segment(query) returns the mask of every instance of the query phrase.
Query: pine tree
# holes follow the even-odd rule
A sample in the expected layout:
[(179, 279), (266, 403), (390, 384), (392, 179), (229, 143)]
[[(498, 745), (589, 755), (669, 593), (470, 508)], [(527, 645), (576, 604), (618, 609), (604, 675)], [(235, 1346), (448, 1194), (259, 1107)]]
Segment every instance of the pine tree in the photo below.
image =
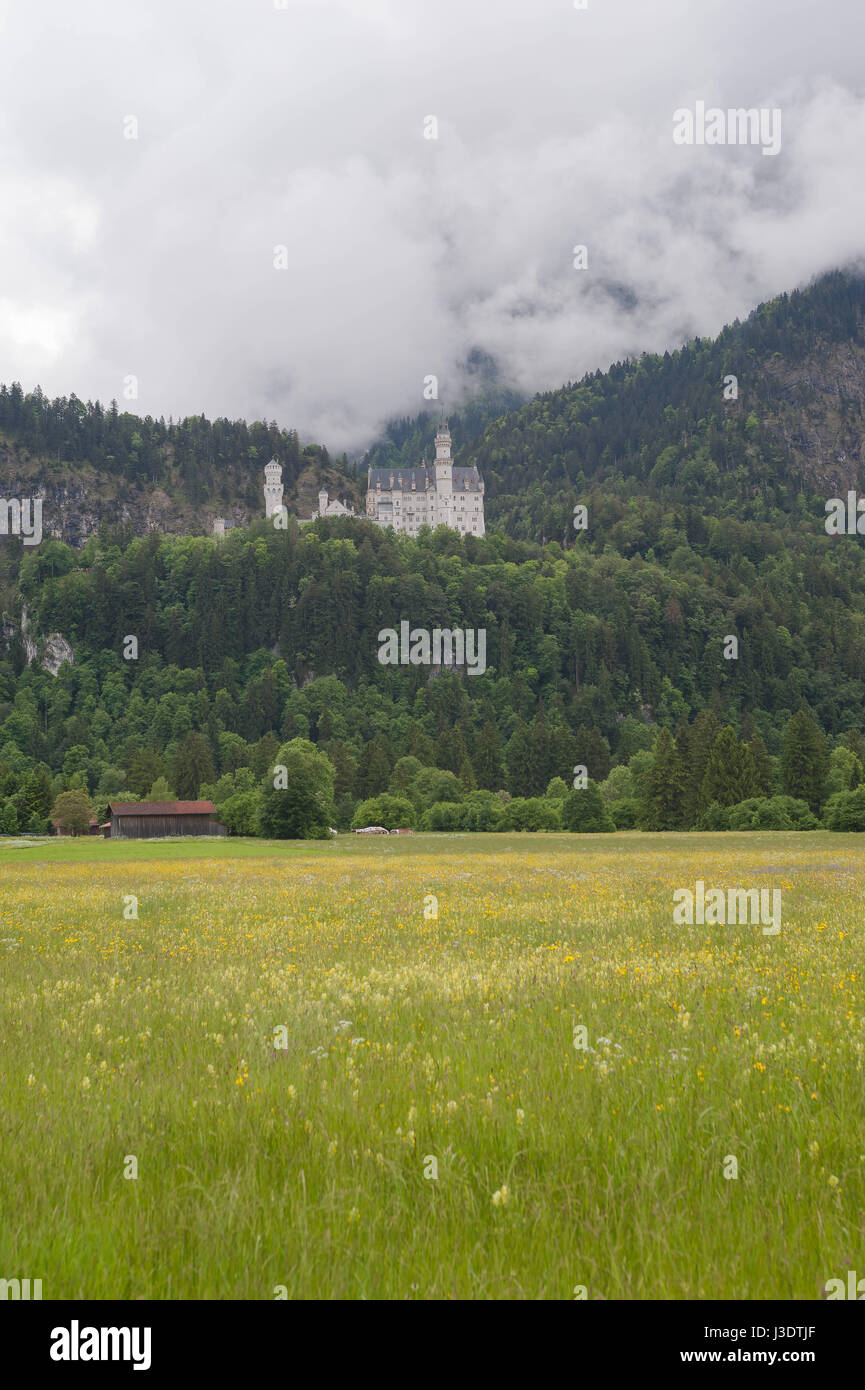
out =
[(701, 803), (703, 809), (715, 803), (723, 807), (733, 806), (753, 795), (753, 770), (747, 751), (739, 741), (733, 729), (725, 726), (718, 734), (707, 759), (701, 793)]
[(773, 779), (773, 770), (772, 763), (762, 739), (755, 735), (746, 746), (747, 753), (750, 764), (750, 776), (751, 790), (748, 796), (761, 797), (768, 797), (772, 795)]
[(865, 774), (865, 738), (859, 730), (850, 730), (843, 736), (842, 741), (854, 754), (862, 771), (855, 771), (856, 781), (851, 783), (851, 789), (855, 789), (862, 781)]
[(534, 754), (529, 729), (521, 719), (517, 724), (505, 750), (508, 789), (513, 797), (531, 797), (536, 793), (532, 790), (534, 783)]
[(609, 743), (597, 726), (588, 727), (581, 724), (576, 733), (577, 751), (576, 763), (585, 765), (589, 776), (599, 782), (605, 780), (609, 773), (611, 765), (611, 759)]
[(825, 737), (808, 710), (804, 705), (789, 721), (783, 734), (781, 756), (781, 777), (784, 794), (806, 801), (814, 814), (818, 815), (825, 796), (825, 789), (828, 770), (828, 755)]
[(503, 786), (504, 778), (501, 761), (501, 749), (499, 737), (495, 724), (488, 719), (484, 724), (476, 742), (472, 760), (478, 787), (495, 792)]
[(702, 789), (708, 757), (721, 726), (714, 712), (708, 708), (700, 712), (689, 730), (687, 749), (686, 775), (682, 824), (686, 827), (694, 826), (700, 811), (705, 808), (702, 799)]
[(442, 738), (443, 754), (439, 765), (448, 770), (460, 775), (462, 766), (468, 760), (468, 751), (460, 728), (456, 727), (449, 733), (445, 733)]
[(24, 782), (24, 801), (27, 812), (28, 819), (33, 816), (44, 819), (49, 816), (53, 800), (52, 788), (50, 775), (45, 767), (41, 765), (28, 774)]
[(459, 778), (461, 786), (466, 794), (477, 789), (477, 785), (473, 769), (468, 757), (466, 757), (459, 771)]
[(530, 783), (531, 789), (526, 795), (541, 796), (553, 773), (561, 770), (555, 768), (552, 763), (550, 733), (542, 703), (540, 703), (529, 732), (529, 739), (532, 756), (532, 775)]
[[(136, 750), (127, 766), (127, 782), (128, 790), (141, 797), (145, 797), (150, 787), (157, 778), (163, 774), (163, 761), (160, 755), (151, 748), (145, 748)], [(196, 735), (200, 740), (202, 735)]]
[(656, 740), (653, 762), (644, 778), (640, 809), (640, 823), (646, 830), (662, 830), (677, 829), (682, 825), (685, 778), (678, 752), (672, 736), (667, 729), (661, 729)]
[(406, 755), (416, 757), (423, 766), (433, 766), (435, 762), (435, 747), (421, 725), (415, 722), (412, 728), (412, 732), (405, 750)]
[(383, 746), (384, 741), (380, 735), (365, 746), (359, 759), (355, 786), (357, 795), (362, 799), (374, 797), (387, 790), (391, 769), (391, 763)]
[[(208, 742), (202, 734), (195, 731), (190, 731), (178, 748), (175, 756), (173, 770), (173, 780), (179, 800), (193, 800), (197, 798), (199, 787), (204, 783), (214, 782), (216, 776)], [(156, 776), (151, 777), (141, 794), (145, 795), (160, 773), (157, 769)], [(138, 791), (137, 787), (130, 782), (131, 790)]]
[(342, 802), (344, 798), (353, 795), (357, 773), (357, 762), (345, 744), (342, 740), (333, 740), (325, 750), (335, 770), (335, 776), (334, 795), (337, 802)]

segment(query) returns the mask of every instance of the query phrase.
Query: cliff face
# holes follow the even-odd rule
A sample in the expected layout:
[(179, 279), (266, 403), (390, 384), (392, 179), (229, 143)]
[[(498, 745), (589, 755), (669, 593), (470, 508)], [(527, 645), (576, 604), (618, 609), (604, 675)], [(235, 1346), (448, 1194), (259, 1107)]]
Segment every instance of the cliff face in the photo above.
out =
[(857, 342), (830, 345), (793, 366), (777, 354), (764, 363), (759, 395), (763, 398), (756, 406), (771, 433), (780, 439), (798, 473), (814, 486), (836, 491), (858, 486), (865, 474), (865, 348)]
[(157, 485), (145, 488), (87, 466), (77, 467), (52, 461), (26, 459), (11, 445), (0, 446), (0, 497), (8, 498), (42, 497), (42, 537), (55, 537), (76, 548), (82, 547), (104, 522), (114, 525), (129, 524), (137, 535), (153, 530), (182, 534), (211, 533), (214, 518), (221, 515), (239, 524), (249, 524), (249, 508), (237, 504), (226, 509), (210, 503), (197, 508), (185, 500), (171, 497)]
[[(197, 505), (155, 483), (147, 487), (134, 485), (125, 479), (90, 467), (28, 458), (12, 444), (0, 442), (0, 498), (43, 498), (42, 517), (43, 538), (54, 537), (80, 549), (103, 523), (130, 526), (137, 536), (152, 531), (192, 535), (212, 534), (214, 518), (221, 517), (240, 527), (264, 516), (264, 499), (261, 491), (259, 509), (250, 506), (249, 494), (220, 501), (215, 498)], [(307, 518), (317, 509), (319, 486), (326, 486), (332, 498), (338, 497), (357, 510), (363, 510), (363, 489), (336, 471), (309, 467), (299, 475), (296, 488), (284, 495), (284, 503), (291, 513)]]

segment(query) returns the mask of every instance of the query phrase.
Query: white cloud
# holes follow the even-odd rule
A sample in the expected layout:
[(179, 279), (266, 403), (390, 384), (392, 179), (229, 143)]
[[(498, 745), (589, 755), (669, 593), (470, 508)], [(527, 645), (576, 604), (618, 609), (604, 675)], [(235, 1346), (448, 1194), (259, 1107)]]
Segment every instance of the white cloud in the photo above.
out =
[[(365, 445), (388, 415), (421, 409), (423, 378), (437, 373), (445, 407), (455, 404), (464, 385), (459, 366), (473, 348), (483, 348), (523, 390), (547, 389), (630, 352), (674, 346), (687, 333), (711, 333), (764, 298), (863, 253), (865, 99), (858, 70), (865, 20), (859, 1), (751, 0), (592, 0), (584, 13), (563, 0), (290, 0), (286, 8), (228, 0), (119, 6), (109, 0), (45, 0), (38, 6), (0, 8), (3, 203), (0, 212), (0, 378), (59, 393), (120, 400), (124, 375), (138, 376), (141, 413), (264, 416), (338, 449)], [(672, 112), (699, 99), (726, 106), (780, 106), (784, 148), (774, 160), (753, 148), (673, 146)], [(589, 271), (574, 271), (572, 247), (589, 245)], [(423, 139), (423, 119), (433, 113), (439, 120), (439, 140)], [(275, 245), (288, 247), (288, 270), (273, 269)], [(139, 119), (139, 139), (122, 138), (127, 115)]]

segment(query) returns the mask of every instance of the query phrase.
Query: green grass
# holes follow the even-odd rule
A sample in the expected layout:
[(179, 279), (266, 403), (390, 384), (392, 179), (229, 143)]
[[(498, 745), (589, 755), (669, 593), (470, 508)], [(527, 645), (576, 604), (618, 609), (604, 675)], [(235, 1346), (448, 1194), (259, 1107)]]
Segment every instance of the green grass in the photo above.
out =
[[(306, 844), (225, 840), (115, 842), (91, 838), (0, 848), (0, 1002), (4, 1023), (0, 1175), (0, 1276), (42, 1278), (44, 1298), (266, 1298), (282, 1285), (293, 1298), (570, 1298), (580, 1284), (591, 1298), (817, 1298), (826, 1280), (865, 1266), (861, 837), (808, 834), (567, 836), (563, 835), (356, 837)], [(683, 927), (672, 923), (672, 892), (701, 878), (715, 886), (782, 887), (782, 933), (772, 938), (749, 926)], [(574, 1026), (586, 1026), (591, 1052), (574, 1049)], [(128, 1156), (137, 1158), (138, 1178), (124, 1178)], [(287, 1048), (273, 1046), (276, 1027), (286, 1027)], [(739, 1178), (723, 1177), (734, 1155)]]

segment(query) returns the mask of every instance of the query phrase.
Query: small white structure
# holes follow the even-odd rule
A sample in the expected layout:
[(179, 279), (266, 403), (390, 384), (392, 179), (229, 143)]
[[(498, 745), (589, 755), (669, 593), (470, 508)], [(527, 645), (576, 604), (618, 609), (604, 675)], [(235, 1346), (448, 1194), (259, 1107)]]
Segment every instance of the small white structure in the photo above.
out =
[(318, 496), (319, 504), (317, 509), (310, 518), (300, 521), (300, 525), (309, 525), (320, 517), (331, 516), (341, 516), (353, 518), (357, 518), (358, 514), (351, 507), (347, 506), (337, 499), (329, 500), (329, 495), (326, 488), (320, 488)]
[(337, 499), (329, 500), (328, 490), (323, 488), (319, 492), (319, 509), (315, 516), (356, 516), (355, 512)]
[(264, 492), (266, 512), (266, 518), (270, 518), (282, 509), (282, 500), (284, 490), (282, 480), (282, 467), (274, 457), (264, 468), (265, 477)]

